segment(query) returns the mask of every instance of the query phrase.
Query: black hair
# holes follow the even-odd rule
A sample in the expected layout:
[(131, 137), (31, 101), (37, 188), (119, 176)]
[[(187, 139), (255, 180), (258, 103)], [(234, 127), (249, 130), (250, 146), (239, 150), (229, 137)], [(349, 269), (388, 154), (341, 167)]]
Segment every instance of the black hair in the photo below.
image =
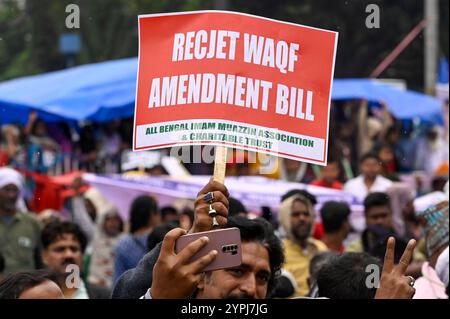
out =
[(329, 262), (330, 260), (338, 255), (338, 253), (333, 251), (328, 251), (315, 254), (311, 260), (309, 266), (309, 291), (306, 297), (317, 298), (318, 296), (318, 291), (317, 278), (319, 273), (323, 266)]
[(246, 217), (238, 216), (230, 217), (229, 216), (227, 226), (230, 227), (237, 227), (240, 231), (242, 242), (251, 242), (255, 241), (260, 243), (268, 250), (269, 256), (269, 262), (271, 270), (271, 274), (268, 285), (268, 294), (269, 296), (274, 287), (275, 279), (279, 276), (281, 268), (285, 260), (283, 249), (281, 242), (276, 236), (272, 227), (269, 222), (261, 218), (251, 219), (247, 219)]
[(270, 299), (280, 299), (278, 298), (284, 299), (292, 297), (295, 293), (295, 288), (294, 284), (289, 277), (284, 274), (281, 274), (281, 276), (276, 278), (274, 287), (271, 292), (270, 297)]
[(386, 136), (388, 136), (393, 133), (398, 133), (400, 136), (399, 127), (398, 125), (394, 125), (392, 126), (391, 126), (387, 129)]
[(376, 152), (376, 154), (380, 154), (378, 153), (383, 149), (387, 148), (393, 151), (391, 152), (394, 152), (394, 149), (392, 145), (387, 142), (381, 142), (374, 147), (374, 152)]
[(60, 122), (59, 124), (58, 122), (59, 127), (66, 138), (72, 140), (72, 136), (71, 129), (68, 123), (64, 122)]
[(368, 152), (361, 156), (359, 163), (362, 163), (368, 159), (374, 159), (378, 162), (380, 162), (380, 159), (377, 153), (373, 152)]
[(434, 176), (431, 182), (431, 187), (433, 191), (442, 191), (445, 185), (448, 180), (448, 176)]
[(179, 227), (178, 223), (174, 222), (168, 222), (160, 225), (154, 228), (154, 229), (149, 235), (147, 238), (147, 245), (148, 251), (151, 251), (157, 244), (163, 240), (165, 235), (170, 231), (175, 228)]
[(242, 202), (232, 197), (230, 197), (228, 198), (229, 204), (228, 215), (230, 216), (234, 216), (239, 214), (240, 213), (244, 213), (246, 216), (248, 212), (245, 207), (242, 203)]
[(376, 239), (375, 243), (371, 246), (366, 242), (363, 243), (364, 247), (370, 255), (379, 259), (384, 262), (385, 255), (387, 244), (389, 237), (395, 237), (394, 264), (398, 264), (404, 251), (405, 251), (408, 243), (408, 239), (398, 236), (393, 232), (388, 232), (383, 235), (379, 238)]
[(335, 163), (339, 165), (340, 165), (340, 160), (338, 155), (334, 154), (331, 152), (329, 152), (327, 158), (327, 165), (331, 163)]
[(33, 270), (31, 271), (24, 271), (11, 274), (7, 276), (4, 280), (0, 282), (0, 299), (18, 299), (23, 292), (40, 284), (46, 281), (52, 281), (56, 283), (61, 288), (61, 276), (54, 272), (47, 270)]
[(41, 233), (41, 242), (44, 249), (47, 249), (49, 245), (62, 238), (66, 234), (72, 234), (76, 239), (79, 243), (83, 254), (85, 250), (87, 245), (87, 238), (86, 236), (78, 225), (72, 222), (66, 221), (57, 221), (59, 220), (48, 223), (44, 228)]
[(135, 198), (131, 205), (130, 212), (130, 233), (134, 233), (138, 230), (148, 226), (149, 225), (149, 221), (152, 215), (158, 214), (158, 208), (157, 203), (153, 197), (147, 195), (143, 195)]
[(332, 299), (373, 299), (376, 292), (375, 283), (373, 289), (367, 285), (367, 281), (371, 282), (367, 277), (374, 273), (368, 270), (367, 266), (372, 265), (379, 268), (379, 274), (381, 274), (381, 263), (379, 259), (371, 256), (366, 253), (346, 253), (332, 258), (322, 268), (319, 272), (317, 279), (317, 283), (320, 297), (326, 297)]
[(321, 252), (314, 255), (311, 260), (309, 266), (309, 274), (310, 280), (316, 283), (318, 275), (323, 266), (328, 263), (331, 259), (339, 255), (337, 254), (339, 253), (332, 251), (324, 251), (326, 252)]
[(310, 203), (313, 205), (313, 206), (317, 204), (317, 200), (315, 196), (309, 192), (305, 190), (298, 189), (294, 189), (289, 191), (288, 192), (281, 196), (281, 202), (282, 202), (288, 198), (289, 198), (295, 195), (301, 195), (311, 202)]
[(364, 205), (365, 213), (366, 215), (370, 208), (377, 206), (386, 206), (390, 207), (390, 198), (387, 193), (379, 192), (375, 192), (368, 194), (364, 200), (363, 205)]
[[(333, 159), (328, 159), (327, 164), (327, 166), (328, 166), (332, 164), (336, 164), (336, 165), (340, 172), (342, 170), (342, 166), (340, 160), (332, 158)], [(325, 168), (326, 166), (322, 166), (321, 168)]]
[(338, 231), (342, 226), (344, 222), (348, 220), (348, 216), (350, 215), (350, 208), (346, 203), (342, 202), (333, 201), (329, 201), (324, 203), (320, 211), (323, 226), (326, 233), (334, 233)]
[(80, 147), (82, 153), (85, 154), (95, 150), (96, 146), (94, 128), (92, 125), (87, 125), (83, 127), (82, 126), (80, 133), (79, 147)]
[(164, 206), (166, 207), (162, 207), (160, 211), (161, 213), (161, 217), (164, 219), (165, 216), (172, 215), (178, 215), (178, 213), (177, 209), (172, 206)]

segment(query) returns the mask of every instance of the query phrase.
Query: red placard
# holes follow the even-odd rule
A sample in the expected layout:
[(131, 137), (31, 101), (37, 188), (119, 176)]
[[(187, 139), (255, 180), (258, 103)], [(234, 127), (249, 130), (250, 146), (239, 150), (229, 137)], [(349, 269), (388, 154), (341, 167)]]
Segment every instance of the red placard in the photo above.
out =
[(139, 16), (139, 60), (133, 144), (133, 150), (153, 149), (181, 145), (223, 145), (322, 165), (326, 165), (329, 119), (330, 99), (338, 34), (334, 32), (240, 13), (220, 11), (197, 11)]

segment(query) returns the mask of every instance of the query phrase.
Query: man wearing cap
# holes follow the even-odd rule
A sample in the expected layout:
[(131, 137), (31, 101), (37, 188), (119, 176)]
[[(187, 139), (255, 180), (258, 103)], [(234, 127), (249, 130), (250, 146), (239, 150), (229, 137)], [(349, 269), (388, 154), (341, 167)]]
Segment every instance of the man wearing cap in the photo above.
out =
[(37, 268), (41, 265), (40, 256), (40, 238), (41, 224), (32, 214), (20, 211), (17, 207), (18, 199), (23, 187), (23, 180), (21, 175), (16, 171), (8, 167), (0, 168), (0, 253), (4, 256), (5, 264), (4, 275), (21, 270), (28, 270)]

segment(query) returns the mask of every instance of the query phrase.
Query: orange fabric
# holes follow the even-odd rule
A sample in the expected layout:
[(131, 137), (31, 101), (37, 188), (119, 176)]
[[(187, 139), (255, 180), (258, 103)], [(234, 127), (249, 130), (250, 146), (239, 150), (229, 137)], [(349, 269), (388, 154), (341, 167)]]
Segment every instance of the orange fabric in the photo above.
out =
[(320, 179), (316, 180), (315, 180), (310, 183), (311, 185), (323, 187), (335, 189), (340, 190), (344, 189), (343, 188), (343, 184), (337, 181), (335, 181), (330, 185), (326, 184), (323, 180), (318, 180)]
[(324, 233), (324, 229), (322, 224), (320, 223), (316, 223), (314, 227), (313, 237), (320, 240), (323, 237)]

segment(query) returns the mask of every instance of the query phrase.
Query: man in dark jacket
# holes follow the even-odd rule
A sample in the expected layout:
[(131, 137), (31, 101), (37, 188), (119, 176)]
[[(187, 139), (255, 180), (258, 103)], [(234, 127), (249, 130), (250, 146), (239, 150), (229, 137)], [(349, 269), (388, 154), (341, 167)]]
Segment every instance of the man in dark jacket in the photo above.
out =
[[(228, 200), (229, 192), (223, 184), (211, 180), (198, 194), (195, 204), (195, 214), (194, 223), (190, 233), (195, 232), (199, 232), (212, 230), (212, 220), (208, 213), (210, 206), (216, 210), (217, 214), (216, 218), (221, 227), (226, 226), (228, 213), (229, 204)], [(126, 271), (119, 279), (116, 283), (113, 291), (112, 298), (139, 298), (145, 295), (152, 284), (153, 274), (153, 268), (159, 257), (161, 249), (161, 242), (151, 251), (145, 255), (136, 268)], [(166, 237), (174, 231), (180, 236), (184, 234), (180, 229), (173, 230), (166, 235)], [(212, 201), (206, 201), (205, 197), (208, 193), (212, 194)]]
[[(228, 218), (228, 192), (224, 185), (210, 181), (198, 195), (195, 207), (195, 220), (192, 232), (212, 230), (212, 219), (208, 214), (210, 204), (217, 212), (217, 220), (221, 227), (237, 227), (241, 233), (242, 264), (237, 267), (203, 273), (202, 269), (212, 262), (218, 253), (214, 251), (194, 262), (190, 263), (190, 258), (206, 244), (205, 238), (201, 238), (189, 245), (178, 254), (173, 253), (176, 239), (185, 233), (181, 228), (174, 229), (167, 234), (162, 243), (158, 245), (140, 261), (137, 267), (124, 273), (115, 286), (112, 298), (142, 298), (146, 299), (173, 298), (184, 298), (189, 297), (215, 299), (238, 298), (251, 298), (255, 299), (266, 298), (274, 286), (275, 279), (284, 260), (284, 256), (281, 243), (275, 235), (270, 224), (261, 219), (249, 220), (243, 217)], [(212, 197), (207, 193), (214, 193), (213, 201), (207, 201), (205, 197)]]
[[(240, 230), (242, 243), (242, 265), (232, 268), (203, 273), (201, 270), (213, 260), (213, 256), (208, 255), (198, 261), (191, 263), (186, 262), (198, 250), (193, 246), (204, 247), (200, 241), (196, 244), (192, 243), (191, 252), (187, 246), (186, 251), (175, 255), (173, 249), (176, 240), (183, 232), (179, 229), (175, 229), (168, 233), (162, 244), (157, 246), (153, 251), (146, 255), (136, 268), (125, 273), (114, 289), (113, 298), (183, 298), (190, 297), (212, 299), (224, 299), (235, 298), (262, 299), (267, 297), (274, 287), (275, 279), (284, 260), (283, 250), (279, 239), (275, 236), (271, 225), (263, 219), (256, 219), (250, 220), (244, 217), (238, 216), (228, 218), (227, 227), (235, 227)], [(183, 278), (185, 272), (190, 274)]]

